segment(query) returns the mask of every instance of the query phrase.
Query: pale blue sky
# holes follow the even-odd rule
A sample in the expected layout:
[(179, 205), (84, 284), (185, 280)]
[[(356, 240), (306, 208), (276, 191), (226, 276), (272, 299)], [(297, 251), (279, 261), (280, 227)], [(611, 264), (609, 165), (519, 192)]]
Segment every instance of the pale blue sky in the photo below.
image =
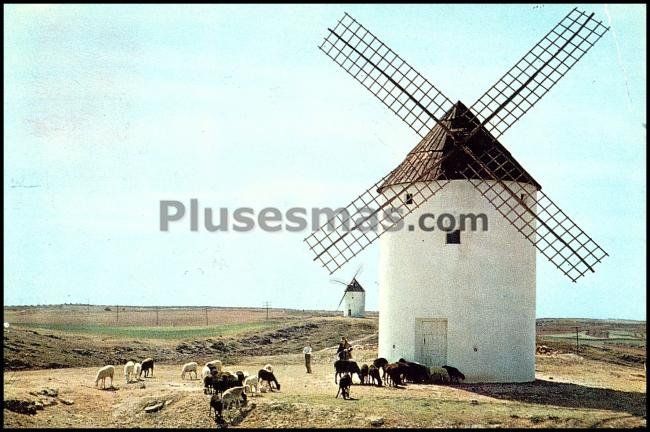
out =
[[(399, 163), (418, 140), (414, 133), (316, 47), (345, 10), (360, 21), (452, 99), (471, 104), (568, 12), (574, 5), (448, 5), (244, 6), (113, 5), (5, 6), (4, 293), (5, 304), (84, 302), (115, 304), (259, 306), (268, 299), (276, 307), (335, 309), (342, 291), (312, 259), (300, 233), (190, 232), (188, 218), (162, 234), (158, 229), (158, 206), (161, 199), (181, 200), (188, 206), (192, 197), (208, 208), (343, 206)], [(575, 285), (538, 253), (537, 316), (645, 319), (646, 173), (646, 6), (639, 5), (582, 6), (613, 27), (543, 100), (500, 139), (516, 157), (542, 184), (545, 192), (611, 255)], [(378, 247), (374, 244), (332, 277), (347, 279), (363, 264), (360, 280), (367, 290), (367, 308), (377, 310)]]

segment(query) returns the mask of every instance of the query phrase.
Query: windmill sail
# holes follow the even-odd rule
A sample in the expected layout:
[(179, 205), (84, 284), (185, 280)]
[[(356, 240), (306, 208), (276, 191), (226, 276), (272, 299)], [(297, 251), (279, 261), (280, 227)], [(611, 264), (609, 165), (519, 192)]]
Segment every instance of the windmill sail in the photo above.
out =
[[(319, 47), (338, 64), (368, 89), (422, 137), (425, 143), (435, 142), (439, 145), (422, 152), (411, 152), (402, 164), (352, 202), (342, 216), (337, 215), (305, 240), (322, 264), (332, 273), (370, 244), (385, 231), (379, 231), (377, 213), (389, 207), (404, 210), (394, 216), (392, 227), (446, 185), (451, 178), (467, 178), (493, 206), (567, 276), (575, 281), (607, 254), (570, 219), (543, 193), (537, 198), (522, 186), (509, 186), (504, 181), (524, 182), (542, 188), (511, 156), (490, 132), (499, 136), (545, 95), (553, 86), (597, 41), (609, 29), (575, 8), (474, 104), (479, 114), (475, 115), (464, 107), (452, 104), (450, 100), (347, 13)], [(398, 185), (402, 190), (391, 198), (384, 197), (380, 192), (388, 185)], [(404, 192), (417, 189), (418, 200), (406, 205)], [(490, 144), (477, 147), (474, 143), (483, 135)], [(445, 153), (432, 157), (435, 152), (442, 153), (445, 142), (453, 147)], [(464, 121), (461, 128), (452, 123), (462, 116)], [(538, 206), (543, 210), (539, 216), (534, 210)], [(351, 216), (362, 216), (358, 221)]]
[(491, 134), (497, 138), (536, 104), (582, 57), (608, 30), (602, 23), (593, 19), (593, 12), (590, 16), (576, 8), (570, 12), (490, 88), (472, 105), (471, 110)]
[[(412, 212), (446, 185), (448, 181), (442, 176), (435, 180), (424, 181), (428, 175), (428, 171), (420, 170), (418, 176), (413, 178), (411, 182), (400, 186), (401, 191), (388, 200), (381, 192), (381, 187), (392, 176), (393, 172), (383, 177), (331, 218), (317, 230), (304, 239), (317, 260), (328, 270), (330, 274), (338, 269), (372, 243), (383, 233), (392, 229), (402, 221), (404, 217)], [(406, 205), (406, 191), (412, 194), (413, 205)], [(440, 166), (441, 159), (435, 164)], [(413, 170), (419, 169), (415, 166)]]
[(346, 13), (333, 29), (330, 29), (319, 48), (348, 73), (374, 94), (377, 98), (406, 123), (422, 138), (438, 123), (438, 119), (451, 109), (453, 103), (432, 84), (352, 17)]
[(338, 310), (340, 307), (344, 299), (346, 293), (345, 290), (336, 309), (338, 312)]

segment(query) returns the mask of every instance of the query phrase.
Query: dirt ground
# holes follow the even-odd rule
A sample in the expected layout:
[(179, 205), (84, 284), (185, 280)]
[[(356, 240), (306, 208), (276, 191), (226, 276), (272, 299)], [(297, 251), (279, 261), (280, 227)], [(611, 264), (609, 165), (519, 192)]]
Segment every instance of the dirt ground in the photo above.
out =
[[(273, 364), (275, 374), (282, 386), (279, 392), (265, 393), (250, 399), (244, 418), (235, 418), (238, 427), (331, 427), (335, 428), (370, 427), (370, 420), (380, 418), (387, 427), (646, 427), (646, 381), (643, 367), (610, 364), (569, 354), (537, 355), (537, 381), (526, 384), (408, 385), (402, 389), (354, 385), (351, 391), (352, 400), (335, 399), (336, 387), (333, 377), (334, 350), (326, 349), (314, 354), (312, 375), (306, 374), (301, 354), (245, 357), (237, 364), (225, 364), (227, 370), (244, 370), (253, 374), (267, 362)], [(58, 396), (56, 403), (30, 415), (4, 410), (4, 427), (215, 427), (209, 412), (209, 396), (203, 394), (201, 380), (180, 380), (180, 364), (156, 364), (154, 376), (126, 385), (121, 366), (116, 367), (115, 389), (105, 390), (94, 388), (95, 367), (18, 371), (5, 371), (4, 376), (4, 399), (38, 399), (29, 393), (45, 388), (57, 388)], [(367, 343), (354, 357), (360, 363), (369, 363), (376, 355), (375, 343)], [(143, 408), (157, 401), (168, 403), (159, 412), (145, 413)], [(61, 403), (60, 398), (75, 401), (71, 406)]]

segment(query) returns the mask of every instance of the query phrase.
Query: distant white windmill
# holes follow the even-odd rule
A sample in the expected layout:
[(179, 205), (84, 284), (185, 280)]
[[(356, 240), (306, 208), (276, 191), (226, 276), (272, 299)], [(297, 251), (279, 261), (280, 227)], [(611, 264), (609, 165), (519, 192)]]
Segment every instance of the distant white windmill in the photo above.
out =
[(365, 291), (356, 278), (358, 275), (360, 270), (359, 268), (349, 283), (334, 279), (331, 281), (347, 286), (336, 309), (337, 311), (343, 303), (343, 317), (365, 317)]

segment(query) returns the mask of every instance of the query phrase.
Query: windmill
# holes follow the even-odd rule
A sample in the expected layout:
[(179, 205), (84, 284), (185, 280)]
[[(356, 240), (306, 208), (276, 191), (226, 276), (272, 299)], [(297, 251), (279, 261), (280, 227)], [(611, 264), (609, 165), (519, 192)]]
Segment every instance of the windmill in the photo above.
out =
[[(380, 237), (380, 286), (379, 355), (393, 361), (402, 356), (430, 365), (452, 364), (464, 372), (468, 381), (519, 382), (534, 380), (535, 325), (535, 258), (537, 250), (574, 282), (589, 272), (608, 254), (541, 190), (541, 186), (497, 139), (530, 110), (582, 57), (609, 29), (578, 8), (572, 10), (470, 107), (453, 102), (361, 24), (346, 13), (328, 33), (319, 48), (410, 126), (422, 139), (401, 163), (305, 239), (314, 256), (331, 274)], [(490, 231), (468, 231), (450, 226), (441, 231), (423, 230), (422, 215), (464, 211), (474, 215), (486, 215)]]
[(343, 312), (343, 316), (348, 317), (365, 317), (365, 291), (361, 285), (357, 280), (357, 277), (361, 268), (359, 268), (349, 283), (347, 283), (337, 279), (332, 279), (331, 282), (337, 283), (345, 286), (346, 288), (344, 291), (336, 310), (338, 311), (342, 304), (344, 304)]

